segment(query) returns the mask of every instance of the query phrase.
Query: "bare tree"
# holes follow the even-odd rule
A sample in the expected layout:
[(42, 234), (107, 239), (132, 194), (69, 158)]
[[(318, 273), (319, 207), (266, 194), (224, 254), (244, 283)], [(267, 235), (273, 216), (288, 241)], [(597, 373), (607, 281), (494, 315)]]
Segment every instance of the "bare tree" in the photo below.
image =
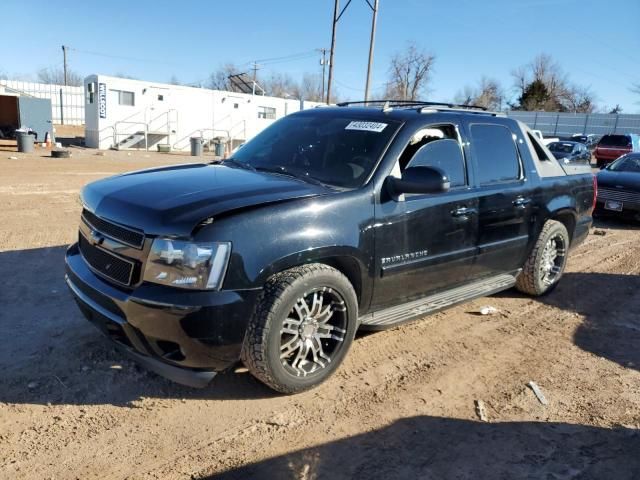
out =
[(120, 78), (135, 80), (139, 80), (140, 79), (136, 77), (129, 74), (124, 73), (120, 71), (116, 73), (115, 72), (114, 76)]
[(182, 83), (175, 74), (172, 74), (169, 80), (169, 83), (172, 85), (182, 85)]
[(456, 95), (454, 102), (466, 105), (474, 105), (484, 107), (491, 110), (501, 110), (504, 96), (502, 87), (497, 80), (491, 79), (483, 76), (478, 83), (477, 87), (465, 86), (463, 90)]
[(237, 91), (239, 90), (231, 81), (230, 83), (228, 76), (236, 74), (243, 73), (234, 63), (225, 63), (217, 68), (214, 72), (211, 73), (208, 79), (205, 83), (206, 87), (216, 90)]
[(389, 68), (389, 79), (386, 85), (385, 92), (385, 97), (401, 100), (415, 100), (426, 94), (428, 84), (430, 83), (436, 56), (428, 53), (419, 47), (414, 42), (410, 42), (404, 51), (396, 53), (392, 58)]
[[(64, 77), (64, 70), (60, 68), (42, 68), (37, 73), (37, 80), (42, 83), (50, 84), (63, 85), (65, 84)], [(74, 86), (83, 86), (83, 77), (74, 71), (67, 69), (67, 85)]]
[(511, 71), (514, 83), (514, 89), (517, 95), (516, 101), (511, 104), (512, 108), (528, 110), (559, 111), (567, 111), (585, 113), (593, 112), (596, 107), (595, 103), (596, 99), (589, 87), (573, 84), (561, 67), (550, 55), (543, 53), (537, 56), (528, 64)]
[[(324, 102), (322, 91), (322, 74), (305, 73), (302, 78), (299, 90), (299, 97), (304, 100), (319, 102)], [(339, 92), (333, 87), (332, 96), (334, 101), (338, 102)]]
[(264, 88), (266, 95), (285, 98), (288, 97), (299, 97), (299, 86), (295, 80), (288, 74), (284, 73), (274, 72), (270, 76), (257, 82)]
[(593, 113), (596, 108), (596, 103), (595, 105), (596, 97), (595, 96), (589, 87), (574, 85), (568, 85), (560, 95), (560, 99), (568, 111), (576, 113)]

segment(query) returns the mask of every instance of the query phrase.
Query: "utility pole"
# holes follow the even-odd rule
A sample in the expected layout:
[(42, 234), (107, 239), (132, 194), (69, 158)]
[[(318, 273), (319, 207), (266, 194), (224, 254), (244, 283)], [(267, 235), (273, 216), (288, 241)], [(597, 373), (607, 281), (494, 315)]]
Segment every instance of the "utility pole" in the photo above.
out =
[(330, 59), (327, 88), (327, 92), (326, 103), (329, 104), (331, 97), (331, 91), (333, 76), (334, 58), (336, 38), (336, 27), (338, 19), (339, 0), (335, 0), (334, 9), (334, 13), (332, 27), (332, 37), (330, 51)]
[(67, 72), (67, 51), (68, 47), (62, 45), (63, 57), (63, 61), (64, 81), (64, 85), (66, 86), (68, 85)]
[(322, 77), (321, 98), (324, 99), (325, 97), (325, 84), (327, 59), (326, 58), (327, 49), (325, 48), (318, 49), (322, 55), (320, 62), (322, 66)]
[(365, 102), (369, 100), (369, 94), (371, 78), (373, 60), (375, 37), (379, 0), (375, 0), (374, 6), (372, 6), (369, 0), (365, 0), (373, 12), (372, 21), (369, 55), (368, 62), (367, 75), (365, 89), (364, 100)]
[(254, 96), (255, 94), (257, 79), (257, 70), (260, 68), (257, 62), (255, 60), (253, 63), (253, 79), (252, 92)]

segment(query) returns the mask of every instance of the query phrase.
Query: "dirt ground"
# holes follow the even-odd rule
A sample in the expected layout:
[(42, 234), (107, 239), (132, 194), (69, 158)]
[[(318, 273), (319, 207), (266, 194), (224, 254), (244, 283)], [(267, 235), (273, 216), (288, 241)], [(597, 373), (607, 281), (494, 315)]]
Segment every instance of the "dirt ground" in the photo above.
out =
[[(175, 385), (128, 362), (81, 317), (63, 281), (63, 250), (76, 236), (80, 210), (77, 193), (85, 183), (117, 172), (191, 160), (187, 157), (149, 153), (106, 152), (103, 157), (90, 150), (73, 149), (73, 158), (53, 160), (43, 150), (31, 155), (0, 152), (0, 441), (0, 478), (13, 479), (243, 479), (388, 478), (463, 479), (636, 479), (640, 477), (640, 234), (638, 225), (598, 222), (598, 231), (570, 255), (568, 271), (554, 293), (535, 300), (511, 291), (463, 305), (392, 330), (358, 336), (345, 363), (329, 381), (314, 390), (294, 396), (277, 396), (242, 370), (218, 376), (208, 388), (199, 391)], [(526, 385), (536, 381), (549, 403), (545, 407)], [(484, 401), (488, 422), (479, 421), (474, 403)], [(486, 317), (476, 314), (485, 305), (495, 306), (500, 312)]]

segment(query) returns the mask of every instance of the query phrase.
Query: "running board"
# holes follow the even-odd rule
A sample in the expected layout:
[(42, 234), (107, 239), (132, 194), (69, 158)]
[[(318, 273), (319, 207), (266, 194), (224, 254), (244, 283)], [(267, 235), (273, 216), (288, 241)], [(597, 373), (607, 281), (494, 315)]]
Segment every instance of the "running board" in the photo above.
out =
[(501, 274), (492, 277), (416, 300), (402, 305), (391, 307), (368, 314), (360, 318), (360, 324), (363, 329), (370, 330), (379, 330), (400, 324), (449, 307), (480, 297), (487, 296), (512, 287), (516, 282), (516, 275)]

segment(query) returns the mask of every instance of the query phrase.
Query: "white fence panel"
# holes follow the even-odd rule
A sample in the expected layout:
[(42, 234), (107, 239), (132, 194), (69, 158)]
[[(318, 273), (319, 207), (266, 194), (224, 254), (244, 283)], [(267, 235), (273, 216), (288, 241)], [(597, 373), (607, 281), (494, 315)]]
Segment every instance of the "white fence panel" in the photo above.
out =
[(13, 80), (0, 80), (0, 88), (5, 87), (9, 93), (13, 92), (22, 95), (32, 96), (38, 98), (50, 99), (52, 106), (52, 118), (54, 124), (81, 125), (85, 124), (85, 110), (84, 87), (80, 86), (69, 86), (28, 82)]

